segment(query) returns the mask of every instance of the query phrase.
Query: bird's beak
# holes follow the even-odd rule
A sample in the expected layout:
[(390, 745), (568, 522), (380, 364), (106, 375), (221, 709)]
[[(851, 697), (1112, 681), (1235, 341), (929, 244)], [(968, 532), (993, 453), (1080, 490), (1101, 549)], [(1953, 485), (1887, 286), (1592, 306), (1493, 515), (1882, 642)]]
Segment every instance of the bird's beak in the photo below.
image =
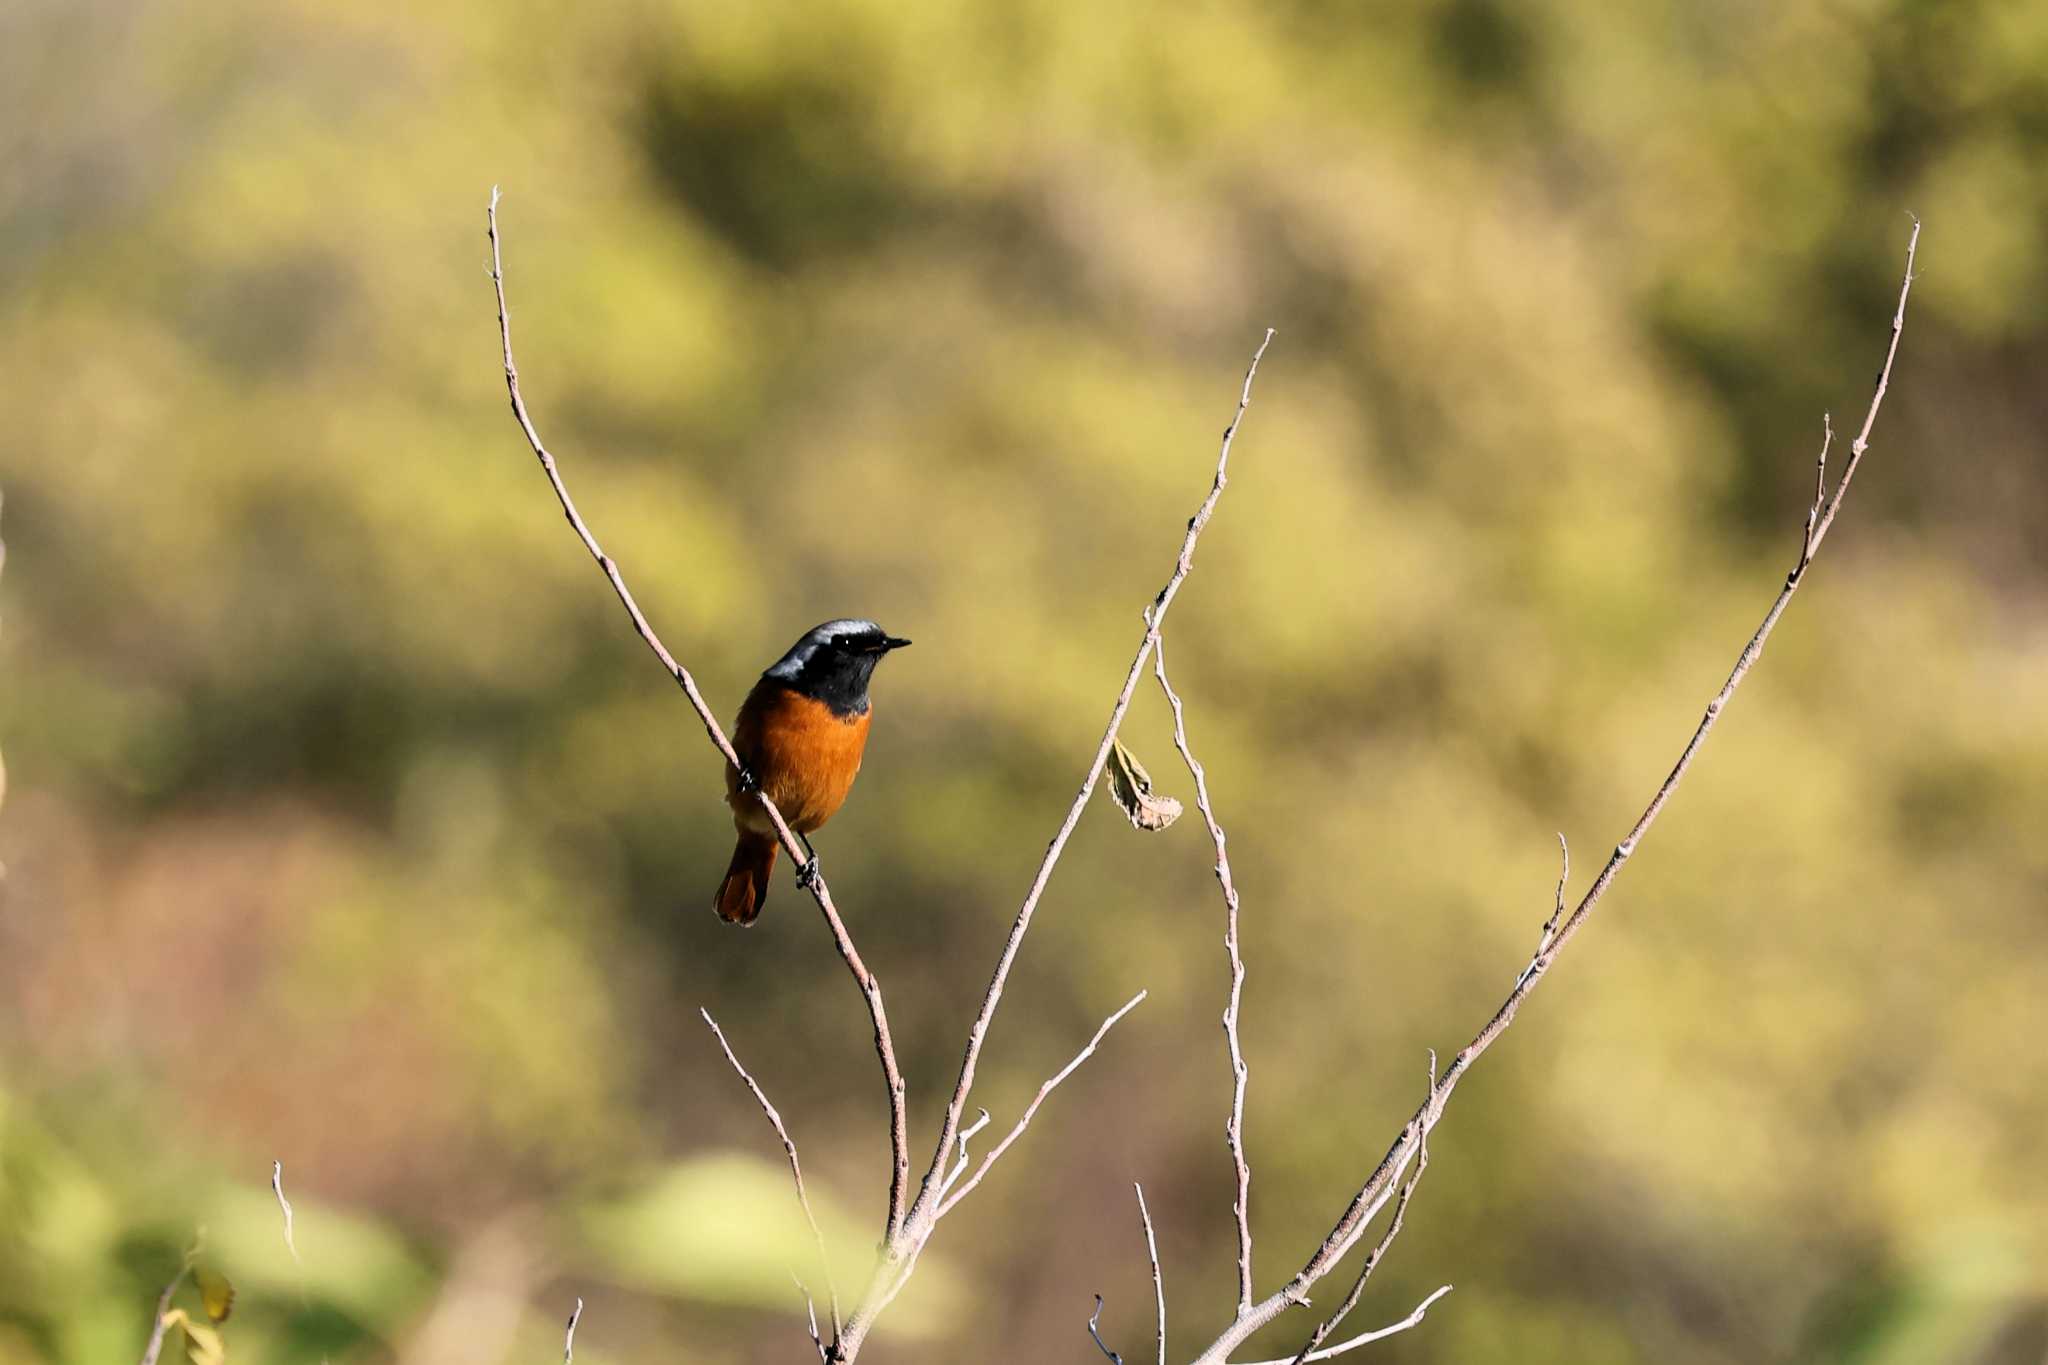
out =
[(885, 636), (882, 642), (884, 652), (893, 650), (911, 645), (912, 641), (906, 638), (890, 637)]

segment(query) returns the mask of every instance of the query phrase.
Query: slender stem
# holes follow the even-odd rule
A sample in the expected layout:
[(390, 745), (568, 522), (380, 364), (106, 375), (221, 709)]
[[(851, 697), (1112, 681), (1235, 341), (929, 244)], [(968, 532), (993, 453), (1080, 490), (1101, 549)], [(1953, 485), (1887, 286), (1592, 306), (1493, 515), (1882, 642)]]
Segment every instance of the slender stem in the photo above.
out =
[(1099, 1321), (1104, 1304), (1102, 1296), (1098, 1294), (1095, 1298), (1095, 1306), (1087, 1325), (1087, 1331), (1102, 1355), (1106, 1357), (1115, 1365), (1123, 1365), (1122, 1357), (1116, 1352), (1110, 1349), (1099, 1333)]
[(808, 1336), (820, 1361), (829, 1364), (829, 1348), (820, 1331), (813, 1298), (801, 1279), (791, 1276), (805, 1302), (807, 1330)]
[(1001, 1156), (1019, 1139), (1046, 1098), (1093, 1053), (1111, 1028), (1147, 997), (1147, 992), (1142, 990), (1105, 1019), (1086, 1046), (1058, 1072), (1043, 1083), (1011, 1130), (986, 1154), (970, 1176), (943, 1196), (937, 1206), (937, 1217), (943, 1217), (977, 1186)]
[[(1403, 1184), (1387, 1228), (1371, 1253), (1365, 1258), (1349, 1292), (1336, 1310), (1316, 1327), (1309, 1340), (1294, 1358), (1292, 1365), (1304, 1365), (1309, 1360), (1317, 1358), (1316, 1353), (1328, 1337), (1356, 1307), (1371, 1276), (1383, 1260), (1402, 1229), (1407, 1209), (1414, 1192), (1429, 1164), (1427, 1133), (1425, 1129), (1418, 1134), (1419, 1148), (1413, 1172)], [(1436, 1056), (1433, 1050), (1430, 1055), (1429, 1085), (1432, 1092), (1436, 1083)]]
[(1191, 519), (1171, 576), (1147, 609), (1145, 631), (1082, 784), (1041, 861), (1025, 899), (1013, 923), (980, 1008), (971, 1026), (956, 1086), (945, 1113), (932, 1160), (908, 1216), (912, 1221), (934, 1214), (936, 1193), (973, 1084), (979, 1055), (1011, 970), (1042, 894), (1100, 776), (1156, 638), (1156, 632), (1192, 567), (1194, 549), (1227, 484), (1227, 463), (1233, 441), (1248, 408), (1258, 366), (1275, 333), (1268, 329), (1246, 372), (1236, 410), (1224, 432), (1211, 489)]
[(1195, 546), (1227, 484), (1227, 463), (1233, 441), (1249, 404), (1257, 369), (1275, 333), (1268, 328), (1247, 369), (1236, 410), (1224, 431), (1211, 489), (1191, 519), (1170, 578), (1144, 611), (1146, 627), (1084, 781), (1041, 861), (1024, 902), (1012, 924), (983, 1000), (970, 1029), (957, 1083), (941, 1123), (938, 1140), (918, 1192), (884, 1250), (868, 1288), (850, 1314), (832, 1359), (853, 1360), (875, 1320), (907, 1281), (940, 1215), (954, 1206), (959, 1191), (949, 1191), (948, 1169), (971, 1090), (979, 1055), (1011, 970), (1050, 876), (1097, 783), (1156, 640), (1157, 629), (1191, 569)]
[(1253, 1365), (1301, 1365), (1328, 1360), (1411, 1329), (1422, 1322), (1429, 1308), (1452, 1290), (1452, 1285), (1443, 1285), (1422, 1300), (1408, 1316), (1397, 1322), (1359, 1335), (1332, 1346), (1312, 1352), (1293, 1361), (1275, 1360), (1253, 1363)]
[(295, 1244), (294, 1211), (282, 1188), (282, 1162), (274, 1159), (271, 1185), (282, 1215), (284, 1240), (294, 1263), (300, 1263), (300, 1257)]
[(1226, 910), (1224, 941), (1230, 969), (1230, 984), (1227, 1004), (1222, 1019), (1233, 1078), (1232, 1104), (1226, 1119), (1226, 1143), (1233, 1162), (1236, 1192), (1233, 1207), (1237, 1233), (1238, 1313), (1250, 1309), (1253, 1291), (1252, 1238), (1249, 1216), (1250, 1168), (1242, 1134), (1249, 1069), (1242, 1050), (1239, 1029), (1242, 993), (1246, 973), (1240, 949), (1239, 930), (1240, 899), (1233, 880), (1227, 853), (1225, 833), (1215, 816), (1203, 766), (1195, 756), (1186, 732), (1183, 702), (1168, 681), (1163, 639), (1154, 625), (1155, 674), (1172, 710), (1174, 725), (1174, 742), (1195, 782), (1197, 802), (1215, 850), (1214, 872), (1222, 891)]
[(1156, 1310), (1156, 1347), (1157, 1365), (1166, 1365), (1166, 1304), (1163, 1287), (1163, 1279), (1154, 1230), (1141, 1185), (1133, 1182), (1145, 1235), (1155, 1292)]
[(1238, 1316), (1199, 1357), (1194, 1365), (1224, 1365), (1229, 1352), (1292, 1305), (1306, 1302), (1307, 1291), (1345, 1255), (1389, 1198), (1465, 1074), (1509, 1026), (1559, 954), (1579, 932), (1679, 786), (1721, 714), (1757, 660), (1835, 518), (1868, 445), (1868, 437), (1887, 389), (1902, 330), (1921, 226), (1915, 218), (1907, 249), (1905, 270), (1886, 354), (1865, 419), (1841, 478), (1803, 538), (1797, 562), (1718, 693), (1707, 704), (1703, 716), (1663, 783), (1554, 936), (1549, 936), (1489, 1021), (1441, 1074), (1432, 1090), (1304, 1266), (1285, 1286)]
[(584, 1309), (584, 1300), (579, 1296), (571, 1313), (567, 1319), (565, 1328), (563, 1365), (573, 1365), (573, 1355), (574, 1337)]
[(700, 1008), (700, 1014), (710, 1028), (730, 1065), (743, 1081), (770, 1122), (785, 1150), (799, 1204), (813, 1239), (820, 1269), (828, 1289), (830, 1316), (835, 1338), (841, 1329), (840, 1303), (823, 1234), (809, 1202), (796, 1145), (787, 1130), (779, 1113), (755, 1079), (740, 1062), (719, 1025), (706, 1009)]
[(167, 1332), (168, 1324), (166, 1320), (171, 1300), (191, 1269), (192, 1258), (189, 1252), (172, 1280), (166, 1284), (158, 1299), (151, 1334), (146, 1343), (145, 1350), (140, 1359), (139, 1365), (157, 1365)]
[[(555, 457), (546, 449), (524, 405), (511, 343), (496, 211), (500, 196), (494, 186), (487, 212), (487, 229), (492, 252), (491, 275), (496, 295), (506, 383), (513, 414), (547, 477), (569, 524), (613, 587), (639, 635), (685, 693), (715, 747), (733, 767), (742, 766), (732, 744), (685, 667), (666, 648), (645, 617), (615, 563), (603, 550), (581, 517), (561, 477)], [(833, 936), (838, 951), (861, 991), (871, 1018), (876, 1049), (883, 1071), (890, 1113), (892, 1172), (885, 1241), (893, 1242), (900, 1228), (908, 1173), (908, 1139), (905, 1087), (888, 1024), (879, 983), (864, 963), (834, 903), (823, 876), (809, 878), (811, 892)], [(793, 862), (804, 862), (802, 847), (777, 808), (764, 792), (756, 797)]]

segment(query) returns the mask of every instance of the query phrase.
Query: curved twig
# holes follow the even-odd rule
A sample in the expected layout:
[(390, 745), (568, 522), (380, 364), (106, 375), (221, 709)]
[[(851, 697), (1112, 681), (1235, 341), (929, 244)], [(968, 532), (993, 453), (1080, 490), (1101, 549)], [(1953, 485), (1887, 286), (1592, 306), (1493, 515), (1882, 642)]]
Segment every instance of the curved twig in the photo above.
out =
[(972, 1024), (956, 1086), (942, 1121), (939, 1141), (910, 1217), (933, 1214), (936, 1190), (971, 1090), (980, 1052), (1014, 962), (1051, 874), (1099, 779), (1155, 641), (1157, 630), (1191, 570), (1196, 545), (1227, 484), (1227, 463), (1233, 441), (1247, 410), (1257, 369), (1275, 333), (1269, 327), (1249, 364), (1233, 418), (1224, 431), (1211, 489), (1189, 522), (1172, 574), (1147, 609), (1145, 631), (1081, 787), (1045, 853), (1006, 940), (982, 1004)]
[(1905, 270), (1891, 325), (1889, 341), (1868, 410), (1837, 486), (1808, 513), (1795, 565), (1719, 691), (1708, 701), (1702, 718), (1666, 778), (1571, 913), (1541, 947), (1494, 1015), (1437, 1079), (1428, 1098), (1408, 1122), (1317, 1249), (1286, 1285), (1238, 1316), (1196, 1360), (1195, 1365), (1222, 1365), (1233, 1349), (1292, 1305), (1306, 1302), (1307, 1289), (1327, 1274), (1358, 1240), (1369, 1222), (1395, 1193), (1401, 1179), (1467, 1071), (1503, 1033), (1559, 955), (1582, 928), (1677, 789), (1717, 721), (1758, 658), (1831, 527), (1866, 450), (1898, 350), (1922, 224), (1915, 217), (1907, 248)]
[(1214, 873), (1221, 888), (1226, 910), (1224, 941), (1230, 968), (1230, 986), (1223, 1022), (1233, 1079), (1232, 1100), (1225, 1127), (1226, 1143), (1233, 1161), (1236, 1189), (1233, 1207), (1237, 1230), (1238, 1313), (1249, 1310), (1253, 1292), (1252, 1241), (1249, 1212), (1251, 1174), (1243, 1136), (1244, 1113), (1249, 1071), (1242, 1049), (1239, 1030), (1242, 994), (1246, 972), (1240, 949), (1239, 926), (1240, 901), (1228, 859), (1225, 834), (1214, 812), (1203, 766), (1195, 756), (1186, 732), (1183, 702), (1168, 680), (1164, 655), (1164, 643), (1155, 620), (1153, 628), (1155, 674), (1172, 710), (1175, 744), (1195, 783), (1197, 804), (1215, 849)]
[(836, 1338), (841, 1328), (840, 1303), (823, 1234), (809, 1202), (797, 1149), (785, 1126), (779, 1113), (760, 1086), (736, 1056), (721, 1028), (707, 1010), (700, 1007), (700, 1014), (710, 1028), (730, 1065), (743, 1081), (770, 1122), (785, 1150), (799, 1204), (813, 1239), (821, 1272), (827, 1285), (832, 1328)]
[[(660, 641), (626, 584), (614, 560), (607, 556), (580, 516), (560, 474), (555, 457), (546, 449), (524, 405), (511, 343), (496, 212), (501, 193), (494, 186), (487, 212), (487, 228), (492, 254), (490, 273), (496, 296), (506, 384), (513, 414), (547, 477), (568, 522), (612, 586), (638, 634), (685, 693), (711, 741), (730, 764), (742, 766), (732, 744), (689, 673)], [(809, 889), (831, 931), (837, 949), (861, 991), (871, 1017), (876, 1050), (883, 1069), (889, 1104), (893, 1166), (885, 1238), (892, 1241), (900, 1228), (908, 1173), (908, 1142), (905, 1088), (878, 981), (865, 965), (835, 905), (822, 875), (809, 877)], [(755, 794), (791, 860), (801, 865), (808, 857), (782, 815), (764, 792)]]

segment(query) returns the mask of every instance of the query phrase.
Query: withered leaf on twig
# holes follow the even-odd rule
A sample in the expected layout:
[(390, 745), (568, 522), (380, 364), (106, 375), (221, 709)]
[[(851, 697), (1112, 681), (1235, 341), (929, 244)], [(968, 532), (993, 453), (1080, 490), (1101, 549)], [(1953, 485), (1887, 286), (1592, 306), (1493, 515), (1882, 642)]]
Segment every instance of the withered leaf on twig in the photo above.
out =
[(233, 1311), (237, 1291), (226, 1275), (211, 1266), (195, 1265), (193, 1269), (194, 1281), (200, 1291), (203, 1307), (208, 1317), (216, 1324), (224, 1323)]
[(1167, 828), (1179, 818), (1183, 810), (1183, 804), (1173, 797), (1154, 793), (1151, 775), (1119, 738), (1114, 739), (1109, 769), (1108, 793), (1138, 830), (1156, 832)]

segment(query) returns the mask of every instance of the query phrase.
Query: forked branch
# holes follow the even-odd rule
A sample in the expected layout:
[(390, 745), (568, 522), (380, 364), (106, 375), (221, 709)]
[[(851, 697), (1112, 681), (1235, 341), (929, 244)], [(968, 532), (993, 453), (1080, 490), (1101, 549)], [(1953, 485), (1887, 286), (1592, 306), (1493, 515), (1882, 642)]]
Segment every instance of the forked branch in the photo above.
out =
[[(983, 1158), (970, 1176), (956, 1188), (942, 1188), (942, 1196), (937, 1207), (937, 1217), (943, 1217), (977, 1186), (996, 1162), (1021, 1136), (1046, 1098), (1084, 1062), (1090, 1057), (1111, 1028), (1147, 997), (1147, 992), (1141, 990), (1102, 1023), (1086, 1046), (1058, 1072), (1042, 1084), (1013, 1127)], [(987, 1121), (985, 1110), (982, 1119), (968, 1130), (963, 1130), (963, 1138)], [(956, 1167), (955, 1174), (965, 1167), (965, 1153), (963, 1144), (961, 1165)]]
[[(1430, 1162), (1426, 1129), (1418, 1133), (1418, 1155), (1412, 1173), (1402, 1186), (1389, 1222), (1379, 1241), (1363, 1262), (1350, 1290), (1335, 1312), (1321, 1322), (1291, 1364), (1304, 1365), (1307, 1361), (1332, 1356), (1405, 1328), (1399, 1325), (1333, 1348), (1327, 1353), (1318, 1352), (1324, 1342), (1357, 1305), (1372, 1274), (1384, 1259), (1403, 1227), (1408, 1205)], [(1433, 1050), (1429, 1059), (1429, 1088), (1433, 1093), (1437, 1080), (1437, 1058)], [(1444, 1286), (1416, 1310), (1413, 1321), (1418, 1321), (1429, 1304), (1451, 1287)]]
[[(1723, 686), (1708, 702), (1702, 717), (1668, 775), (1567, 918), (1558, 925), (1556, 910), (1539, 941), (1539, 948), (1493, 1016), (1433, 1083), (1430, 1093), (1302, 1268), (1284, 1286), (1239, 1315), (1195, 1360), (1195, 1365), (1224, 1365), (1235, 1348), (1291, 1306), (1307, 1302), (1308, 1289), (1327, 1275), (1358, 1241), (1371, 1221), (1396, 1193), (1409, 1166), (1418, 1160), (1461, 1079), (1507, 1028), (1564, 948), (1576, 937), (1680, 785), (1712, 729), (1758, 658), (1832, 525), (1863, 458), (1888, 385), (1902, 333), (1921, 227), (1916, 217), (1909, 238), (1904, 272), (1885, 354), (1870, 403), (1838, 483), (1828, 492), (1825, 482), (1825, 454), (1833, 432), (1828, 424), (1815, 500), (1806, 517), (1795, 564), (1757, 629), (1743, 648)], [(1359, 1340), (1297, 1358), (1321, 1359), (1364, 1342)]]
[(1235, 411), (1223, 433), (1211, 488), (1191, 519), (1169, 578), (1144, 611), (1145, 629), (1084, 780), (1040, 862), (1022, 906), (1013, 921), (985, 995), (970, 1029), (956, 1086), (942, 1120), (939, 1138), (917, 1195), (904, 1215), (901, 1236), (889, 1244), (870, 1290), (849, 1317), (842, 1342), (857, 1350), (874, 1317), (901, 1289), (940, 1216), (958, 1202), (949, 1192), (949, 1172), (981, 1051), (1013, 965), (1051, 875), (1102, 774), (1122, 722), (1158, 638), (1158, 630), (1192, 568), (1196, 545), (1227, 485), (1227, 467), (1232, 445), (1249, 405), (1258, 366), (1275, 333), (1268, 328), (1247, 369)]
[[(903, 1287), (940, 1217), (976, 1186), (1025, 1129), (1048, 1094), (1090, 1056), (1108, 1030), (1144, 997), (1143, 991), (1109, 1017), (1075, 1059), (1043, 1085), (1011, 1131), (968, 1173), (967, 1140), (987, 1122), (986, 1116), (963, 1131), (962, 1121), (982, 1045), (1009, 973), (1046, 884), (1099, 776), (1156, 637), (1157, 626), (1191, 569), (1194, 547), (1223, 490), (1231, 442), (1250, 400), (1252, 379), (1273, 333), (1269, 329), (1247, 372), (1235, 415), (1225, 431), (1211, 490), (1190, 523), (1172, 574), (1146, 612), (1147, 627), (1084, 783), (1044, 858), (1005, 943), (979, 1013), (971, 1027), (956, 1088), (946, 1110), (933, 1157), (914, 1202), (906, 1203), (908, 1171), (905, 1089), (878, 982), (862, 960), (821, 876), (810, 878), (809, 888), (868, 1007), (888, 1095), (892, 1157), (888, 1214), (872, 1280), (842, 1323), (833, 1294), (833, 1340), (826, 1345), (813, 1320), (812, 1337), (827, 1361), (853, 1361), (875, 1319)], [(507, 388), (512, 411), (573, 530), (609, 582), (637, 632), (687, 696), (709, 738), (728, 763), (739, 766), (736, 752), (690, 674), (658, 638), (618, 570), (584, 522), (525, 406), (511, 344), (496, 212), (500, 196), (494, 187), (486, 216)], [(740, 1064), (709, 1014), (705, 1015), (724, 1051), (771, 1121), (785, 1147), (807, 1218), (810, 1214), (794, 1144), (765, 1094)], [(766, 794), (755, 795), (793, 861), (806, 861), (801, 843)]]
[[(741, 766), (732, 744), (686, 668), (668, 650), (648, 622), (615, 563), (602, 549), (581, 517), (563, 481), (555, 458), (542, 442), (524, 403), (512, 350), (496, 212), (501, 194), (494, 186), (487, 211), (487, 229), (492, 255), (490, 273), (496, 297), (505, 379), (512, 411), (529, 445), (541, 465), (570, 526), (609, 581), (638, 634), (685, 693), (716, 749), (735, 767)], [(864, 964), (820, 874), (808, 878), (809, 889), (829, 927), (837, 949), (861, 991), (870, 1015), (876, 1049), (884, 1075), (890, 1115), (892, 1170), (886, 1237), (893, 1238), (900, 1227), (908, 1168), (908, 1141), (905, 1089), (878, 981)], [(755, 793), (787, 854), (798, 866), (807, 861), (808, 854), (766, 793)]]
[(1192, 568), (1195, 548), (1227, 484), (1227, 465), (1233, 441), (1251, 401), (1252, 389), (1259, 365), (1275, 333), (1268, 328), (1247, 369), (1235, 413), (1223, 433), (1211, 489), (1190, 520), (1174, 569), (1145, 612), (1146, 629), (1111, 711), (1110, 717), (1080, 788), (1045, 853), (1006, 940), (982, 1004), (972, 1024), (956, 1087), (943, 1118), (939, 1141), (911, 1216), (932, 1212), (933, 1199), (972, 1088), (980, 1052), (1004, 990), (1008, 976), (1050, 877), (1101, 775), (1157, 637), (1157, 631)]

